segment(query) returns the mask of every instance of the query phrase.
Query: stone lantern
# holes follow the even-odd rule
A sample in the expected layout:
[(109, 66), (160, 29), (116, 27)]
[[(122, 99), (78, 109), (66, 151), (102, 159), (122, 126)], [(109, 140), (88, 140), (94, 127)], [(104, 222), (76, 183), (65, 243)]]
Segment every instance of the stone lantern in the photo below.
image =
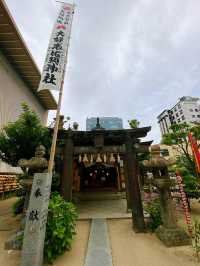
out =
[(26, 179), (22, 179), (20, 182), (20, 183), (26, 190), (25, 202), (24, 206), (24, 210), (25, 212), (28, 207), (29, 200), (33, 179), (34, 173), (41, 173), (47, 171), (48, 163), (47, 159), (45, 157), (44, 159), (45, 151), (45, 147), (42, 145), (40, 145), (36, 147), (35, 156), (28, 160), (26, 159), (20, 159), (18, 163), (18, 165), (25, 171), (23, 172), (28, 172), (28, 178)]
[(182, 229), (177, 226), (175, 213), (170, 191), (170, 186), (172, 186), (172, 181), (169, 176), (168, 170), (168, 166), (172, 165), (175, 162), (171, 160), (166, 160), (165, 158), (160, 156), (160, 145), (151, 145), (151, 159), (143, 162), (144, 166), (150, 171), (152, 172), (153, 176), (153, 183), (158, 189), (160, 198), (161, 216), (162, 222), (163, 224), (159, 226), (156, 230), (156, 234), (161, 241), (163, 241), (166, 246), (174, 246), (185, 245), (190, 244), (190, 239), (186, 232)]

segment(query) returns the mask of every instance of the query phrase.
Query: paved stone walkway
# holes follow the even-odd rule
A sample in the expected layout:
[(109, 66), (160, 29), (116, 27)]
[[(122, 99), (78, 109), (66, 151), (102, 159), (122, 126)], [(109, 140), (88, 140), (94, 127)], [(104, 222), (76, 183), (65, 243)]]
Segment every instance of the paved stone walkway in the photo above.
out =
[(93, 219), (92, 222), (88, 246), (85, 263), (84, 266), (112, 266), (112, 258), (109, 240), (109, 238), (106, 219), (102, 219), (101, 218), (97, 219)]
[(127, 204), (125, 199), (119, 199), (115, 200), (109, 200), (87, 201), (83, 201), (77, 204), (77, 206), (79, 214), (79, 218), (80, 220), (85, 219), (104, 218), (108, 218), (106, 219), (113, 218), (129, 218), (131, 217), (131, 213), (127, 213)]

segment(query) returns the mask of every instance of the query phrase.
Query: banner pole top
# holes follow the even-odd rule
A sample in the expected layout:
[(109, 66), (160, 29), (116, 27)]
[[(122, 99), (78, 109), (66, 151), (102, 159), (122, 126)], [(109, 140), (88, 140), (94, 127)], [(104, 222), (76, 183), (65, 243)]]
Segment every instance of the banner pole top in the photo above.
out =
[(70, 4), (74, 6), (75, 6), (75, 5), (74, 1), (73, 3), (68, 3), (63, 1), (57, 0), (54, 1), (57, 2), (65, 4)]
[(60, 3), (64, 4), (68, 4), (72, 5), (75, 10), (76, 5), (75, 2), (71, 3), (63, 2), (65, 1), (56, 0), (54, 1)]

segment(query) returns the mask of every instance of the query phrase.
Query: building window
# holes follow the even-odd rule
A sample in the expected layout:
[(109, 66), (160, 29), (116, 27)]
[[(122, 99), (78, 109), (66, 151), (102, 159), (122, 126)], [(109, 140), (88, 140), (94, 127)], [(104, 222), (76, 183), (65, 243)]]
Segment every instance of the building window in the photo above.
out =
[(174, 108), (174, 112), (178, 111), (176, 110), (178, 109)]
[(195, 118), (195, 115), (192, 115), (192, 118)]
[(185, 120), (184, 114), (181, 118), (183, 119), (181, 120)]
[(178, 122), (180, 122), (180, 119), (178, 119)]
[(200, 118), (200, 115), (197, 115), (198, 118)]
[(179, 115), (180, 114), (176, 113), (176, 117), (179, 117)]
[(190, 112), (193, 112), (193, 109), (189, 109)]
[(200, 110), (196, 109), (194, 110), (197, 112)]
[(180, 110), (180, 114), (183, 114), (183, 110)]
[(181, 105), (179, 103), (178, 106), (179, 110), (181, 107)]

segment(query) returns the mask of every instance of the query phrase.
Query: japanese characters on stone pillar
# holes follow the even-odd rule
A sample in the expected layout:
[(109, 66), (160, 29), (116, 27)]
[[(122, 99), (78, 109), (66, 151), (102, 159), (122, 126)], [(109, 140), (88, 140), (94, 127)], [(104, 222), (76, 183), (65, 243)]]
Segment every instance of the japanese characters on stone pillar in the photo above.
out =
[(39, 91), (46, 89), (51, 90), (60, 90), (62, 79), (63, 81), (63, 72), (65, 67), (66, 61), (65, 59), (68, 47), (70, 35), (72, 20), (74, 10), (74, 6), (70, 4), (63, 4), (61, 10), (54, 26), (53, 31), (51, 36), (47, 53), (45, 60), (41, 79), (38, 90)]
[(51, 178), (49, 177), (49, 173), (35, 173), (34, 177), (29, 204), (28, 210), (26, 216), (26, 223), (25, 227), (23, 245), (21, 266), (30, 266), (34, 265), (40, 266), (43, 262), (43, 250), (45, 237), (46, 225), (47, 220), (49, 199), (51, 188)]

